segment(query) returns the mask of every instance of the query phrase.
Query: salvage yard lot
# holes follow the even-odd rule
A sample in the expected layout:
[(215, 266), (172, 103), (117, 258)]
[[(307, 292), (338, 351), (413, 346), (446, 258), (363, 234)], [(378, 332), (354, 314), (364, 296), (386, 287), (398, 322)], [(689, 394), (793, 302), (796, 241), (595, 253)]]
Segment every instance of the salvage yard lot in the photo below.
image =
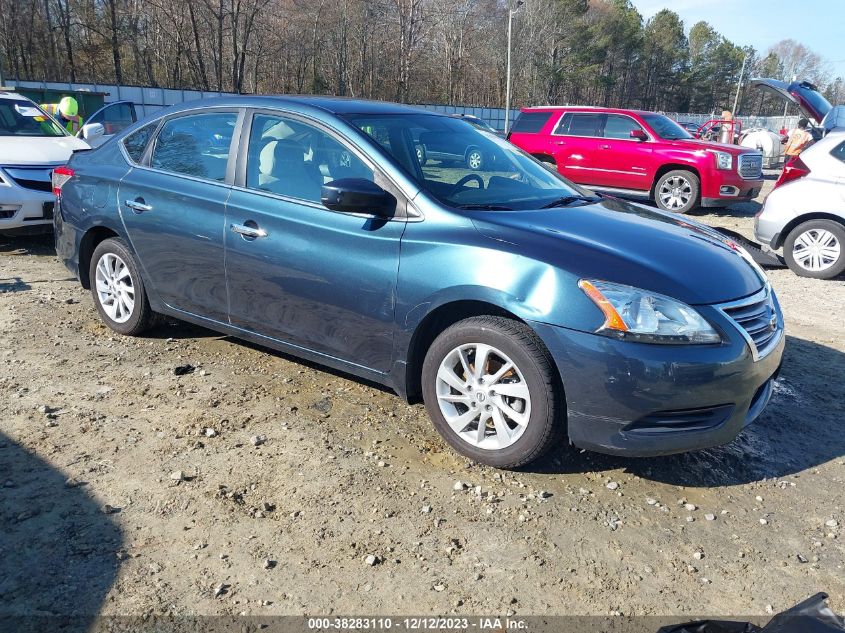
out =
[[(100, 322), (89, 296), (56, 260), (50, 238), (0, 238), (0, 594), (7, 613), (346, 614), (492, 613), (545, 614), (761, 614), (784, 609), (818, 591), (828, 591), (834, 609), (845, 610), (845, 385), (845, 281), (802, 280), (786, 269), (768, 271), (785, 313), (788, 339), (784, 365), (774, 398), (760, 420), (728, 447), (657, 459), (615, 459), (563, 446), (526, 472), (502, 472), (471, 464), (448, 449), (433, 429), (422, 405), (410, 407), (381, 389), (200, 328), (171, 322), (138, 339), (119, 337)], [(758, 203), (696, 216), (701, 220), (749, 235)], [(173, 369), (186, 364), (195, 369), (177, 376)]]

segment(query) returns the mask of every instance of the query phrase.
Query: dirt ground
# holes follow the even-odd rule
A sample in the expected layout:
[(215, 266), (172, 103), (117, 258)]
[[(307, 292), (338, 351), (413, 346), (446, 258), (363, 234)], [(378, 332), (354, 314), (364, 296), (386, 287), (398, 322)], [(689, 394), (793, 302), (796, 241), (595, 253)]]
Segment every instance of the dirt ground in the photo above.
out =
[[(523, 472), (501, 472), (473, 465), (450, 451), (431, 426), (422, 405), (410, 407), (390, 393), (268, 350), (186, 324), (165, 324), (144, 338), (119, 337), (99, 322), (90, 297), (55, 259), (50, 238), (0, 239), (0, 614), (482, 614), (658, 614), (765, 615), (824, 590), (837, 612), (845, 611), (845, 418), (845, 281), (801, 280), (785, 268), (768, 271), (782, 303), (789, 337), (777, 393), (761, 419), (727, 447), (653, 460), (611, 458), (563, 446), (543, 462)], [(703, 221), (750, 235), (758, 202), (697, 216)], [(177, 377), (173, 369), (188, 363), (197, 369)]]

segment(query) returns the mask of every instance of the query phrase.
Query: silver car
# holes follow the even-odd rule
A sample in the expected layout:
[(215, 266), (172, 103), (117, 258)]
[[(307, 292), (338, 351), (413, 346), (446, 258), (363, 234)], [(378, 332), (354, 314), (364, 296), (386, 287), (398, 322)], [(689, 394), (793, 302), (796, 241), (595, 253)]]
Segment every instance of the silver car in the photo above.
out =
[(791, 270), (801, 276), (829, 280), (845, 271), (845, 127), (834, 127), (825, 136), (803, 151), (798, 158), (785, 166), (783, 174), (755, 220), (755, 235), (757, 240), (772, 250), (783, 249), (783, 257)]

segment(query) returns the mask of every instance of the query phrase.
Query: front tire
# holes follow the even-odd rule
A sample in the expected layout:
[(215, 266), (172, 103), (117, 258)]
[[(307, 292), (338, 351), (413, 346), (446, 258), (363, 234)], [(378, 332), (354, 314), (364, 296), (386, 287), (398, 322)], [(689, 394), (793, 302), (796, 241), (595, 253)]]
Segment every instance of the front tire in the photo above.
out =
[(467, 152), (465, 158), (465, 163), (468, 168), (476, 171), (483, 168), (485, 161), (484, 156), (480, 149), (472, 147)]
[(153, 324), (154, 314), (150, 307), (135, 258), (123, 241), (117, 238), (109, 238), (100, 243), (95, 249), (91, 259), (89, 275), (94, 303), (101, 318), (113, 330), (123, 335), (135, 336), (140, 334)]
[(525, 324), (501, 317), (484, 316), (465, 319), (444, 330), (434, 341), (427, 352), (422, 371), (422, 386), (425, 405), (436, 429), (455, 450), (477, 462), (499, 468), (516, 468), (539, 458), (560, 439), (565, 423), (562, 418), (563, 398), (549, 354), (536, 334)]
[(673, 170), (663, 175), (656, 183), (654, 193), (655, 202), (661, 210), (684, 214), (696, 208), (699, 202), (700, 186), (699, 178), (692, 172), (685, 170)]
[(822, 219), (808, 221), (799, 225), (790, 232), (785, 240), (783, 250), (784, 258), (789, 268), (799, 276), (820, 279), (830, 279), (839, 275), (845, 270), (845, 227), (835, 221)]

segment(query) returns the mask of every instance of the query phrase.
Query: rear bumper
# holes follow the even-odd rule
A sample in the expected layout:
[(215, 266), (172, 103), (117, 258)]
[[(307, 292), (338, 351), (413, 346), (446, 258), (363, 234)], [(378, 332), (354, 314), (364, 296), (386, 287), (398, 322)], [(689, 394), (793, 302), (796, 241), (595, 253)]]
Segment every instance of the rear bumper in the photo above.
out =
[(728, 332), (730, 340), (719, 346), (679, 346), (638, 344), (538, 323), (532, 323), (552, 354), (563, 382), (567, 406), (569, 439), (577, 446), (603, 453), (633, 456), (651, 456), (675, 453), (721, 445), (731, 442), (744, 427), (756, 419), (769, 401), (784, 349), (785, 337), (781, 331), (780, 340), (768, 355), (755, 362), (750, 349), (738, 332)]

